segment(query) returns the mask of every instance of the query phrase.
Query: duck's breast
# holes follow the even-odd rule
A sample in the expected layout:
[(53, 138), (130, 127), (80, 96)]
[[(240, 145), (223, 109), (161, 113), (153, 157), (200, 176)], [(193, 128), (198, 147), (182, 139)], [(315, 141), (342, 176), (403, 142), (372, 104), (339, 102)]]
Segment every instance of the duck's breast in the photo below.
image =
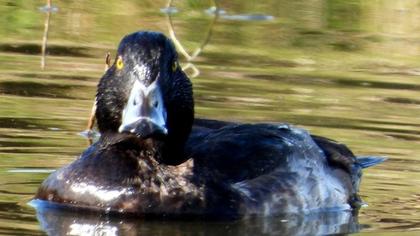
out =
[(178, 166), (158, 166), (150, 160), (138, 159), (138, 153), (132, 153), (128, 150), (97, 150), (93, 148), (87, 150), (81, 157), (69, 165), (62, 168), (51, 174), (41, 185), (35, 198), (61, 204), (75, 209), (80, 208), (105, 211), (140, 214), (164, 214), (168, 215), (185, 214), (196, 214), (203, 210), (200, 189), (189, 181), (192, 165), (192, 160)]

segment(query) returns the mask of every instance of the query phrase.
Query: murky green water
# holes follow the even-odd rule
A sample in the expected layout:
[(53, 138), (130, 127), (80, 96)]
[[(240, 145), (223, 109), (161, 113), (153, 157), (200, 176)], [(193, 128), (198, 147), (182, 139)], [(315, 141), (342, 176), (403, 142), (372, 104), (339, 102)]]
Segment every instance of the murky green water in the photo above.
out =
[[(186, 0), (173, 0), (173, 8), (166, 8), (167, 1), (53, 1), (53, 5), (59, 9), (50, 15), (46, 70), (40, 70), (40, 54), (46, 14), (38, 9), (45, 5), (45, 1), (0, 1), (0, 234), (45, 234), (37, 220), (35, 210), (26, 204), (48, 172), (72, 161), (87, 145), (87, 140), (77, 134), (85, 129), (97, 82), (103, 72), (105, 52), (113, 53), (121, 37), (127, 33), (143, 29), (169, 32), (171, 22), (177, 39), (191, 56), (196, 48), (203, 49), (186, 70), (190, 75), (199, 74), (193, 78), (197, 116), (240, 121), (288, 122), (308, 129), (315, 134), (327, 136), (345, 143), (358, 155), (376, 154), (390, 157), (387, 162), (365, 172), (361, 192), (362, 197), (370, 206), (359, 211), (358, 224), (342, 232), (358, 232), (373, 235), (391, 235), (398, 234), (417, 235), (420, 231), (420, 1), (390, 0), (368, 1), (355, 0), (265, 1), (219, 1), (220, 15), (215, 21), (212, 1)], [(258, 220), (250, 222), (192, 222), (126, 221), (104, 218), (95, 226), (96, 216), (81, 220), (77, 229), (63, 225), (62, 232), (80, 233), (84, 226), (86, 232), (97, 232), (156, 235), (186, 234), (191, 235), (234, 234), (238, 235), (275, 234), (284, 233), (284, 221), (277, 219)], [(315, 233), (315, 229), (303, 224), (289, 233)], [(50, 218), (69, 217), (64, 213), (54, 213)], [(184, 67), (188, 67), (186, 57), (181, 56)], [(72, 216), (73, 223), (80, 220)]]

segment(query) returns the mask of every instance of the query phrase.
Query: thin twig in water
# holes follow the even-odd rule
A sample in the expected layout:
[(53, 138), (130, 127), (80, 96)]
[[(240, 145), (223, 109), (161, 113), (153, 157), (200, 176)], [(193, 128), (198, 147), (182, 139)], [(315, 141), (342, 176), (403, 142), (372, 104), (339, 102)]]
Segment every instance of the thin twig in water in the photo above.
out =
[(46, 52), (48, 37), (49, 26), (50, 22), (51, 10), (51, 0), (47, 0), (47, 8), (46, 17), (44, 25), (44, 30), (42, 46), (41, 53), (42, 54), (41, 59), (41, 69), (43, 70), (45, 69), (46, 61)]

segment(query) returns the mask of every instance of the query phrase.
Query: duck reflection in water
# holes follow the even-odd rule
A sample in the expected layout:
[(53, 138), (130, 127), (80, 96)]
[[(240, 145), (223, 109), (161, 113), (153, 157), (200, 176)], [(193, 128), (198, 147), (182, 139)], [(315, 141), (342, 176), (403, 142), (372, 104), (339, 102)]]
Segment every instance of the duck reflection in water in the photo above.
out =
[[(43, 202), (78, 211), (90, 211), (108, 214), (134, 215), (144, 218), (151, 217), (233, 219), (287, 214), (308, 215), (321, 212), (336, 215), (339, 225), (348, 225), (353, 219), (351, 212), (363, 204), (358, 194), (362, 169), (383, 162), (383, 157), (357, 157), (344, 145), (323, 137), (311, 135), (305, 130), (286, 124), (241, 124), (212, 120), (194, 119), (194, 103), (191, 83), (177, 63), (177, 54), (171, 41), (161, 33), (151, 32), (137, 32), (124, 37), (119, 46), (114, 64), (109, 68), (99, 82), (96, 99), (97, 103), (96, 116), (98, 128), (101, 134), (99, 141), (90, 146), (77, 160), (53, 173), (43, 182), (35, 196), (36, 202)], [(295, 224), (315, 228), (306, 219)], [(48, 217), (42, 209), (40, 218), (47, 222)]]
[(46, 204), (40, 200), (32, 202), (37, 205), (37, 217), (43, 230), (49, 235), (104, 235), (108, 236), (115, 235), (227, 235), (225, 234), (241, 236), (248, 235), (324, 235), (355, 233), (359, 231), (359, 225), (357, 221), (357, 213), (350, 211), (337, 211), (313, 213), (304, 215), (296, 214), (283, 214), (271, 217), (246, 219), (234, 221), (216, 221), (190, 220), (150, 219), (146, 220), (135, 217), (107, 214), (99, 214), (95, 212), (80, 212), (68, 209), (64, 209), (57, 205), (51, 204)]

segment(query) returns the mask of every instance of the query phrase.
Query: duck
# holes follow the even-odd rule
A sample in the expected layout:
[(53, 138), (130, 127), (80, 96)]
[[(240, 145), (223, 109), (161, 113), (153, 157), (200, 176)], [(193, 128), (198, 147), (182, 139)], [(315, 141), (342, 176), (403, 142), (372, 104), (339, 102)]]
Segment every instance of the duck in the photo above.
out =
[(115, 60), (99, 81), (97, 88), (95, 115), (100, 136), (99, 140), (86, 149), (76, 160), (50, 174), (43, 182), (34, 196), (34, 200), (71, 209), (150, 217), (169, 217), (242, 218), (252, 216), (270, 216), (278, 214), (303, 214), (322, 211), (351, 211), (364, 205), (358, 194), (363, 169), (383, 162), (386, 158), (374, 156), (356, 157), (347, 146), (331, 139), (310, 134), (307, 130), (285, 123), (240, 123), (199, 118), (195, 117), (192, 83), (180, 67), (176, 50), (171, 40), (160, 32), (140, 31), (126, 35), (119, 44)]

